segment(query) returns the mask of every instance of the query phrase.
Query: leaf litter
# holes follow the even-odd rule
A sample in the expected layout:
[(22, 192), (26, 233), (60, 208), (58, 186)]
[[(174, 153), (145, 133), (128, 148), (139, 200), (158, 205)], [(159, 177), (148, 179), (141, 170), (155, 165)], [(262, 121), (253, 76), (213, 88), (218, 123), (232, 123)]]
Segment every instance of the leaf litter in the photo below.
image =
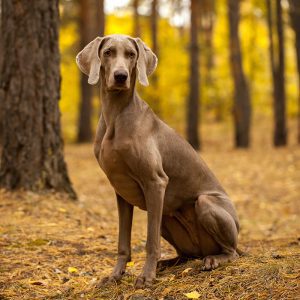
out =
[[(134, 290), (134, 280), (141, 270), (145, 259), (146, 223), (146, 214), (135, 208), (132, 236), (132, 261), (127, 264), (127, 271), (120, 283), (115, 283), (105, 286), (99, 284), (100, 280), (111, 272), (116, 259), (118, 228), (116, 203), (113, 190), (105, 176), (99, 168), (93, 156), (92, 145), (88, 144), (79, 146), (71, 145), (66, 146), (66, 157), (71, 177), (80, 199), (76, 202), (70, 200), (64, 195), (49, 192), (38, 194), (26, 191), (8, 192), (0, 189), (0, 215), (1, 219), (0, 236), (0, 299), (152, 299), (243, 299), (298, 299), (300, 294), (300, 226), (299, 222), (300, 208), (300, 147), (292, 146), (277, 150), (263, 147), (245, 151), (228, 148), (220, 150), (218, 146), (210, 145), (208, 150), (201, 154), (216, 174), (234, 201), (240, 218), (241, 226), (239, 246), (245, 253), (242, 257), (211, 272), (202, 272), (200, 260), (191, 260), (181, 266), (175, 266), (158, 272), (156, 281), (152, 288), (141, 290)], [(162, 258), (174, 257), (175, 253), (171, 246), (162, 240)]]

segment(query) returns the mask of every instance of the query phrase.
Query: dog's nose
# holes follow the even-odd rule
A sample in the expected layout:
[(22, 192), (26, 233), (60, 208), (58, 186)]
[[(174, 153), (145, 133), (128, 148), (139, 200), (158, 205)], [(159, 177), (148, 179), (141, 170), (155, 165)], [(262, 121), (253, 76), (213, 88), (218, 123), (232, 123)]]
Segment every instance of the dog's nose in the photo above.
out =
[(127, 80), (128, 76), (127, 72), (125, 71), (115, 71), (114, 74), (114, 78), (117, 83), (123, 83)]

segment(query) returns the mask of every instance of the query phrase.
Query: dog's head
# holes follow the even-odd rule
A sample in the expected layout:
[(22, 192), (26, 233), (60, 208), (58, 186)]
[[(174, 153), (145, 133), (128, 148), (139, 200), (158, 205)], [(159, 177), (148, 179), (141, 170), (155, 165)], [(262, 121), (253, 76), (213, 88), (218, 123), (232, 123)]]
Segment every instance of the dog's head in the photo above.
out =
[(145, 43), (139, 38), (134, 38), (124, 35), (110, 35), (103, 37), (98, 37), (89, 43), (76, 57), (77, 64), (82, 72), (88, 76), (88, 83), (93, 85), (99, 81), (100, 76), (103, 85), (109, 90), (128, 90), (134, 82), (136, 71), (139, 82), (146, 87), (149, 83), (147, 77), (153, 73), (157, 65), (157, 57)]

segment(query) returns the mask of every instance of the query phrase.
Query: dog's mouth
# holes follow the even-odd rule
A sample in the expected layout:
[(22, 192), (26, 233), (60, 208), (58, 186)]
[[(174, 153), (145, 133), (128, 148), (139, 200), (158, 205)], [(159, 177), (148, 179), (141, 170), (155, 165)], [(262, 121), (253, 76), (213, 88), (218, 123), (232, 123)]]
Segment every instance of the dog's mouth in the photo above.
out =
[(115, 84), (108, 88), (108, 90), (113, 91), (125, 91), (130, 89), (129, 85), (128, 87), (126, 83), (115, 83)]

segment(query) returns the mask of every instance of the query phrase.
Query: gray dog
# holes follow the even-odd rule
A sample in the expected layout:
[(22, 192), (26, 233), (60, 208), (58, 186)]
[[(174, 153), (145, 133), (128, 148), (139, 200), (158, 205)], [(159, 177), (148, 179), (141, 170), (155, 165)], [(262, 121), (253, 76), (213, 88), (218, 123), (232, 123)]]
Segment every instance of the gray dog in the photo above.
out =
[[(137, 94), (135, 89), (136, 77), (143, 86), (148, 86), (148, 76), (153, 73), (157, 65), (157, 58), (141, 39), (122, 35), (111, 35), (104, 37), (98, 37), (91, 42), (77, 55), (76, 60), (81, 71), (87, 75), (89, 84), (96, 84), (100, 78), (101, 86), (102, 112), (97, 129), (94, 148), (95, 154), (100, 166), (107, 176), (116, 193), (119, 217), (118, 259), (112, 274), (103, 281), (118, 281), (125, 272), (126, 264), (131, 258), (131, 233), (133, 210), (134, 205), (147, 211), (147, 226), (146, 261), (142, 271), (135, 283), (136, 289), (151, 285), (155, 278), (158, 265), (162, 267), (182, 262), (190, 258), (203, 258), (203, 270), (211, 270), (223, 263), (238, 258), (237, 247), (239, 224), (235, 209), (228, 196), (214, 175), (192, 147), (172, 129), (157, 117), (150, 108)], [(179, 256), (174, 259), (158, 261), (161, 253), (160, 240), (161, 234), (176, 250)]]

